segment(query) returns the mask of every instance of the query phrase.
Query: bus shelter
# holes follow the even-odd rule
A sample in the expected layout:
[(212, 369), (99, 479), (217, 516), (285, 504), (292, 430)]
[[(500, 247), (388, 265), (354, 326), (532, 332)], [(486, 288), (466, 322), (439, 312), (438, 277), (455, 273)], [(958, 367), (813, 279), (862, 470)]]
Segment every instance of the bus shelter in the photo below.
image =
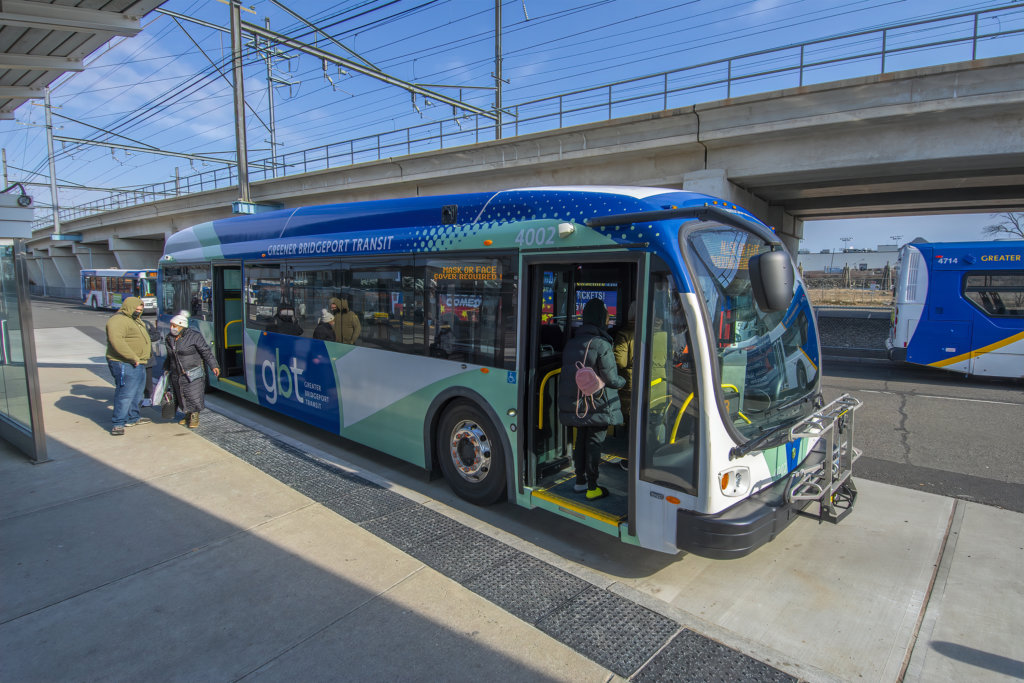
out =
[(31, 197), (23, 193), (13, 194), (6, 191), (0, 194), (0, 436), (22, 451), (33, 463), (48, 461), (43, 421), (33, 329), (29, 284), (25, 259), (24, 240), (31, 235), (33, 213)]

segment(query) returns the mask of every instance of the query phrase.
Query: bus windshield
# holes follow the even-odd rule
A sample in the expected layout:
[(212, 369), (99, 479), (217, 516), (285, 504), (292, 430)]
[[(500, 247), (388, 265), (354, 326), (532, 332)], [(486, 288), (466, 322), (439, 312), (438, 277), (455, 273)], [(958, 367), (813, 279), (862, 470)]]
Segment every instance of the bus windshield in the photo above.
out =
[(711, 321), (711, 330), (717, 356), (716, 371), (726, 418), (743, 436), (752, 438), (769, 429), (811, 413), (818, 380), (818, 345), (807, 298), (799, 279), (795, 283), (792, 301), (787, 311), (767, 312), (760, 310), (753, 295), (748, 267), (750, 257), (770, 250), (769, 245), (755, 235), (739, 229), (721, 226), (694, 231), (687, 241), (697, 278)]
[(143, 297), (156, 297), (156, 280), (148, 278), (140, 278), (138, 282), (138, 296)]

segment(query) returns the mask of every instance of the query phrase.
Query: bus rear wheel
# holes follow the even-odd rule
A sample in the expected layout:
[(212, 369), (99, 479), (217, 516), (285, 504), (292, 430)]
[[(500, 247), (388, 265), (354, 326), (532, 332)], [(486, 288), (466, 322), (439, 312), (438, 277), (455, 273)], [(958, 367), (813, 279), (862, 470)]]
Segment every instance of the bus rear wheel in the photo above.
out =
[(467, 501), (480, 505), (487, 505), (498, 501), (505, 491), (505, 455), (495, 427), (477, 406), (470, 403), (459, 401), (446, 410), (440, 421), (437, 439), (437, 456), (443, 475), (455, 493)]

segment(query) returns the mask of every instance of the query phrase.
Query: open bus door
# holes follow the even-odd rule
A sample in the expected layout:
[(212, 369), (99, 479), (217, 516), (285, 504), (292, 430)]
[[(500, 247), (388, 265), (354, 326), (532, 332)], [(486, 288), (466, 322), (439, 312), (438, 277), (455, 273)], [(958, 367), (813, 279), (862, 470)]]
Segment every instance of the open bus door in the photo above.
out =
[(215, 353), (217, 361), (221, 368), (220, 381), (228, 381), (245, 389), (246, 384), (244, 367), (243, 338), (244, 333), (242, 292), (241, 265), (214, 265), (214, 274), (213, 311), (215, 335)]
[[(611, 491), (609, 497), (591, 502), (574, 490), (573, 445), (577, 430), (564, 426), (558, 419), (557, 395), (560, 382), (574, 380), (561, 377), (562, 351), (580, 323), (580, 315), (587, 300), (597, 297), (605, 301), (611, 315), (609, 334), (625, 324), (630, 301), (636, 299), (640, 290), (638, 275), (643, 255), (622, 255), (622, 261), (609, 261), (607, 252), (589, 255), (573, 252), (573, 263), (566, 264), (566, 255), (525, 257), (522, 272), (527, 274), (524, 338), (527, 344), (524, 375), (527, 379), (524, 397), (524, 461), (519, 472), (522, 484), (531, 489), (534, 504), (578, 520), (619, 537), (619, 526), (628, 519), (637, 470), (631, 464), (636, 446), (636, 425), (626, 425), (611, 427), (604, 444), (599, 483)], [(634, 369), (642, 365), (641, 340), (637, 338), (634, 348)], [(634, 404), (641, 398), (634, 393)]]

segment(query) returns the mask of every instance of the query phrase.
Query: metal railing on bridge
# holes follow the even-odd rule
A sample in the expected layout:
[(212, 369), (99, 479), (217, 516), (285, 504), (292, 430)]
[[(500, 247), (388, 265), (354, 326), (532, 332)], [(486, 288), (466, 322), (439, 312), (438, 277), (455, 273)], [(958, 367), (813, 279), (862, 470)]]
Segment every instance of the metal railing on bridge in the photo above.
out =
[[(523, 102), (507, 107), (513, 119), (502, 127), (502, 134), (521, 135), (733, 97), (893, 71), (1023, 52), (1024, 5), (1016, 4), (876, 28), (746, 54)], [(494, 140), (494, 122), (467, 115), (291, 152), (251, 162), (249, 181), (264, 180)], [(62, 222), (171, 197), (237, 186), (237, 170), (227, 167), (120, 192), (103, 199), (59, 210)], [(36, 230), (52, 224), (52, 216), (36, 220)]]

